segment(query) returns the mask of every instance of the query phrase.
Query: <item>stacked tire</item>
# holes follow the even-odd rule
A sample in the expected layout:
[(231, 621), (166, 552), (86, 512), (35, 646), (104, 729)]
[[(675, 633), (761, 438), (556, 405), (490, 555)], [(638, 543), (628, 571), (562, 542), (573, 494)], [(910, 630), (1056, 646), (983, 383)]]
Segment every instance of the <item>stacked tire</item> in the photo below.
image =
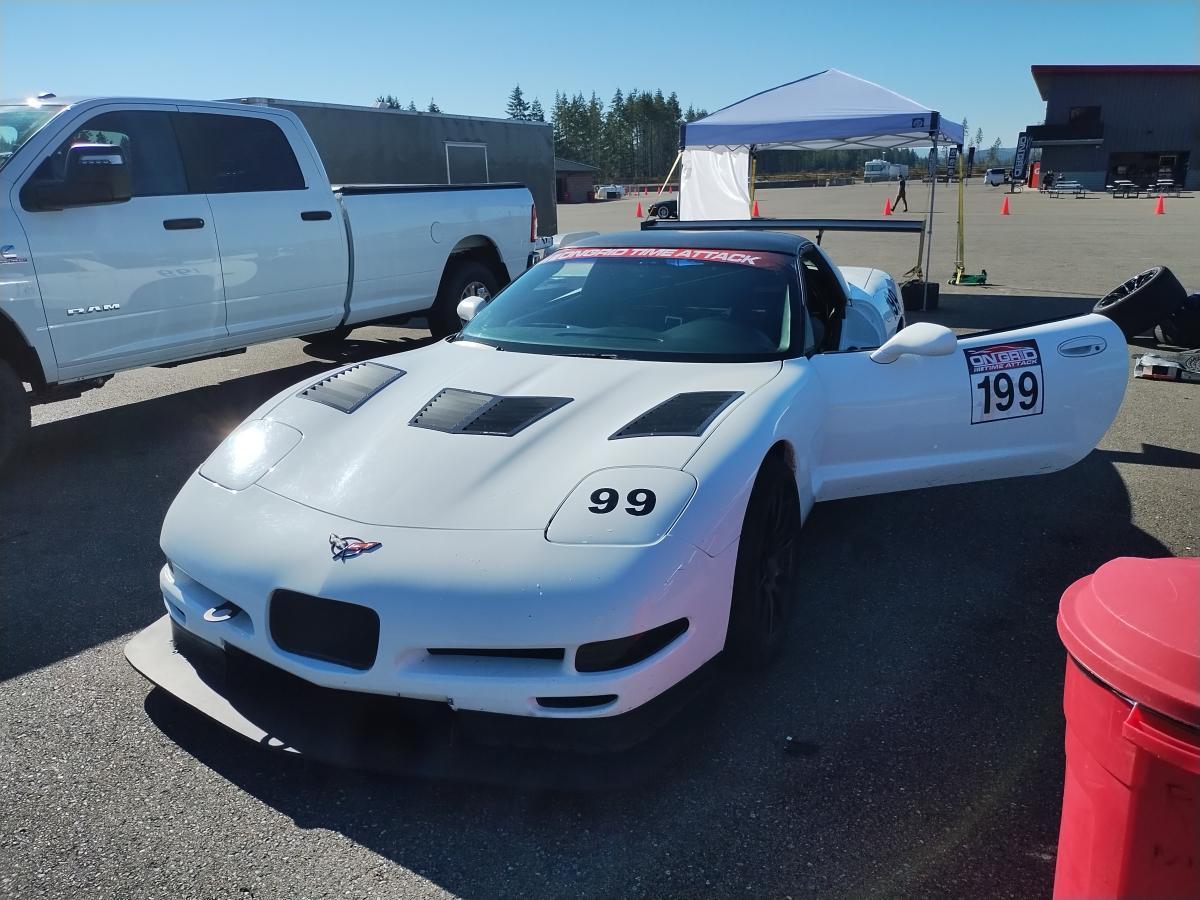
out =
[(1155, 336), (1159, 343), (1187, 349), (1200, 348), (1200, 293), (1194, 293), (1187, 297), (1182, 305), (1155, 327)]

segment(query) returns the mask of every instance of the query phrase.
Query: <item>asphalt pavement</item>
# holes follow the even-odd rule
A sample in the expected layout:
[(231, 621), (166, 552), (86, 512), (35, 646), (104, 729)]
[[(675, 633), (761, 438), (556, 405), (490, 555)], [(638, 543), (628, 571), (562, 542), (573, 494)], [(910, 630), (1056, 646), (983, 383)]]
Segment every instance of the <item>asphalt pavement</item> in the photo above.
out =
[[(281, 757), (232, 737), (152, 688), (126, 665), (121, 649), (130, 635), (160, 616), (158, 529), (181, 483), (235, 424), (270, 394), (344, 360), (402, 350), (428, 338), (421, 328), (366, 327), (335, 354), (282, 340), (231, 358), (117, 375), (105, 389), (37, 410), (29, 448), (0, 482), (0, 897), (208, 898), (676, 896), (1037, 897), (1051, 892), (1063, 771), (1061, 694), (1064, 657), (1054, 626), (1058, 597), (1070, 583), (1115, 556), (1196, 555), (1200, 504), (1200, 386), (1131, 380), (1119, 417), (1095, 453), (1060, 474), (818, 504), (805, 527), (797, 611), (786, 653), (764, 676), (728, 676), (712, 689), (673, 761), (636, 789), (577, 792), (379, 777)], [(1141, 229), (1090, 215), (1068, 233), (1048, 226), (1040, 256), (1069, 260), (1014, 288), (947, 292), (932, 319), (962, 330), (997, 327), (1090, 308), (1078, 273), (1102, 268), (1105, 283), (1137, 271), (1147, 257), (1173, 265), (1196, 290), (1195, 259)], [(1085, 205), (1130, 217), (1133, 201), (1029, 198), (1057, 217)], [(1023, 271), (1006, 239), (988, 239), (1000, 271)], [(608, 228), (615, 205), (591, 207), (593, 227)], [(588, 212), (564, 206), (564, 231)]]

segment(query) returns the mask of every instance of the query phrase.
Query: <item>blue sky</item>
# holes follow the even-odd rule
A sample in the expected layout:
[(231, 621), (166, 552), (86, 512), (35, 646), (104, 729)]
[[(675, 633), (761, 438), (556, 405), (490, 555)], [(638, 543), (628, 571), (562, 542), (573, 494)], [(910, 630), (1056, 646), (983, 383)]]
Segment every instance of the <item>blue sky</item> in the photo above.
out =
[(373, 0), (241, 0), (137, 0), (130, 2), (0, 0), (0, 96), (21, 97), (38, 91), (199, 98), (258, 96), (369, 104), (381, 92), (426, 105), (432, 95), (445, 112), (502, 116), (508, 93), (516, 82), (548, 108), (555, 90), (595, 92), (607, 102), (617, 87), (675, 90), (683, 103), (714, 110), (749, 94), (832, 66), (872, 80), (960, 119), (1011, 146), (1023, 125), (1039, 121), (1045, 112), (1029, 72), (1030, 64), (1198, 63), (1200, 5), (1194, 0), (1012, 0), (994, 3), (849, 1), (841, 2), (638, 2), (377, 2)]

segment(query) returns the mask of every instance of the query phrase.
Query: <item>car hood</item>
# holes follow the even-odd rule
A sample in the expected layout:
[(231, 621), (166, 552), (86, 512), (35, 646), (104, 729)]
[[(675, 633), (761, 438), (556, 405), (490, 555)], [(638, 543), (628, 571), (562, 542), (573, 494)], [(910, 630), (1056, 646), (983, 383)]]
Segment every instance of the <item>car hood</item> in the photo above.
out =
[[(455, 529), (542, 529), (573, 488), (587, 475), (604, 468), (628, 465), (681, 468), (733, 408), (779, 373), (781, 363), (693, 363), (575, 358), (505, 351), (466, 342), (440, 342), (425, 348), (374, 360), (405, 372), (349, 413), (302, 396), (304, 385), (265, 416), (299, 429), (304, 438), (258, 482), (261, 487), (308, 506), (366, 524)], [(512, 435), (449, 433), (408, 424), (441, 391), (448, 388), (504, 396), (571, 398), (569, 402)], [(679, 393), (694, 391), (741, 392), (699, 436), (649, 436), (610, 440), (611, 436), (638, 416)]]

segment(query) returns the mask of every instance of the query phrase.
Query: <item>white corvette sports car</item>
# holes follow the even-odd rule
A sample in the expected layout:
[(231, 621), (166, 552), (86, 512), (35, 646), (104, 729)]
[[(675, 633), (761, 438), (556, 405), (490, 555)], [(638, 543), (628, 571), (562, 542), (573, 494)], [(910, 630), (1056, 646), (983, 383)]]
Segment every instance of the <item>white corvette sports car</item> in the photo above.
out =
[(896, 331), (903, 315), (892, 278), (873, 269), (838, 269), (804, 237), (752, 227), (735, 231), (660, 230), (599, 236), (549, 255), (491, 300), (464, 298), (462, 333), (422, 348), (334, 370), (271, 398), (234, 431), (187, 482), (168, 512), (160, 542), (168, 560), (159, 577), (167, 615), (130, 641), (126, 656), (145, 676), (243, 734), (265, 740), (271, 731), (223, 693), (220, 680), (196, 676), (204, 660), (232, 653), (324, 689), (435, 702), (451, 709), (522, 717), (621, 721), (721, 654), (749, 665), (765, 664), (780, 648), (796, 594), (794, 553), (801, 524), (816, 501), (1059, 470), (1085, 457), (1108, 428), (1121, 403), (1127, 378), (1126, 343), (1109, 318), (1091, 315), (960, 338), (941, 326), (921, 322)]

